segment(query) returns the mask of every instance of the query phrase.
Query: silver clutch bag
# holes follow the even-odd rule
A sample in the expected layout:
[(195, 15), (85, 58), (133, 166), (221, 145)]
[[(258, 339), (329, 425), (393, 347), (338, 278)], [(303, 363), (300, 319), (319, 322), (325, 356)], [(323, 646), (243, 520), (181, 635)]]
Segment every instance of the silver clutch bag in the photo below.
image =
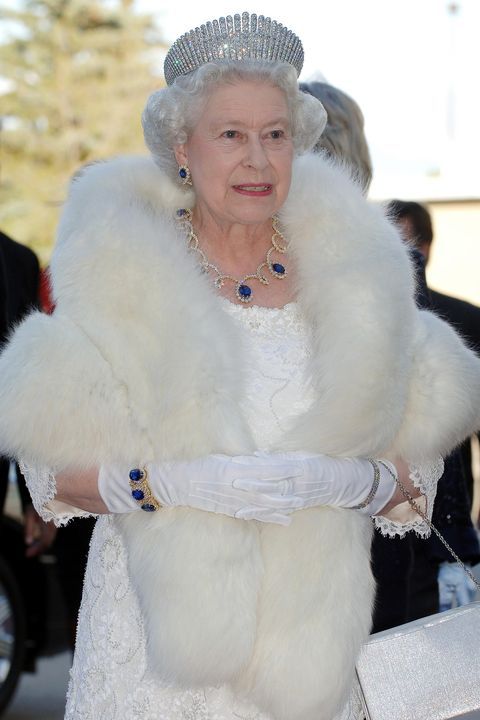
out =
[(357, 664), (358, 689), (366, 720), (443, 720), (458, 718), (473, 720), (480, 718), (480, 601), (463, 606), (372, 635), (369, 641), (364, 645)]
[[(370, 640), (363, 646), (356, 668), (358, 684), (356, 689), (366, 720), (451, 720), (455, 718), (466, 720), (480, 720), (480, 601), (469, 604), (371, 635)], [(431, 522), (399, 480), (394, 478), (409, 503), (431, 528), (480, 591), (480, 584)]]

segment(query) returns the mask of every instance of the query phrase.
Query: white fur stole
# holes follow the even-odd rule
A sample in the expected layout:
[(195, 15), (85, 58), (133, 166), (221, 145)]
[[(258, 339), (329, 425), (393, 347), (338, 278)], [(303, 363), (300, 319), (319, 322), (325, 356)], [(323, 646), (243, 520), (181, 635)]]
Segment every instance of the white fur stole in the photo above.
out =
[[(254, 443), (240, 409), (243, 383), (241, 350), (233, 326), (174, 224), (174, 211), (195, 201), (165, 178), (148, 158), (126, 158), (91, 167), (73, 186), (62, 219), (51, 268), (57, 309), (52, 317), (34, 314), (17, 329), (0, 359), (0, 441), (2, 451), (54, 469), (114, 462), (130, 467), (150, 461), (193, 457), (216, 452), (235, 454), (252, 452)], [(322, 508), (297, 513), (290, 528), (259, 525), (177, 507), (151, 516), (139, 512), (116, 519), (128, 547), (130, 573), (143, 608), (152, 665), (164, 680), (186, 686), (230, 683), (279, 720), (330, 720), (349, 692), (355, 657), (369, 629), (373, 584), (369, 567), (370, 521), (346, 510)], [(415, 309), (411, 266), (404, 245), (379, 208), (368, 205), (344, 173), (320, 157), (306, 156), (296, 162), (292, 189), (281, 216), (299, 270), (298, 301), (314, 332), (310, 373), (317, 400), (279, 447), (343, 455), (401, 454), (411, 462), (443, 455), (480, 424), (480, 362), (443, 321)]]

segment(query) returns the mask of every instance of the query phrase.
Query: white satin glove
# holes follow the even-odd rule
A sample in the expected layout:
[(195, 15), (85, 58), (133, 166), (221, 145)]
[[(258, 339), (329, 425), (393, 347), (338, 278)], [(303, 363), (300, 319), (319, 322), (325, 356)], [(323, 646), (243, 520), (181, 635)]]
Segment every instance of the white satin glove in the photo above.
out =
[[(265, 459), (269, 458), (272, 464), (277, 458), (284, 472), (290, 462), (291, 472), (290, 477), (274, 480), (239, 479), (234, 486), (249, 492), (262, 492), (273, 497), (296, 497), (302, 499), (306, 508), (322, 505), (328, 505), (354, 509), (363, 514), (376, 515), (385, 507), (392, 497), (396, 488), (395, 478), (397, 474), (394, 466), (385, 460), (375, 462), (379, 472), (379, 481), (377, 490), (372, 494), (375, 477), (374, 466), (371, 461), (361, 458), (341, 458), (297, 452), (277, 454), (255, 453)], [(364, 506), (366, 499), (371, 500)], [(384, 464), (390, 468), (390, 473)]]
[[(211, 512), (224, 514), (238, 519), (263, 521), (285, 525), (290, 523), (289, 513), (304, 507), (304, 500), (287, 492), (266, 494), (263, 488), (272, 483), (290, 481), (297, 470), (289, 459), (282, 461), (279, 456), (241, 456), (211, 455), (188, 462), (166, 462), (147, 465), (148, 481), (153, 496), (164, 506), (187, 506)], [(113, 466), (101, 466), (98, 481), (99, 492), (110, 513), (125, 513), (140, 508), (132, 496), (129, 481), (129, 471)], [(241, 488), (239, 482), (257, 484), (254, 490)]]

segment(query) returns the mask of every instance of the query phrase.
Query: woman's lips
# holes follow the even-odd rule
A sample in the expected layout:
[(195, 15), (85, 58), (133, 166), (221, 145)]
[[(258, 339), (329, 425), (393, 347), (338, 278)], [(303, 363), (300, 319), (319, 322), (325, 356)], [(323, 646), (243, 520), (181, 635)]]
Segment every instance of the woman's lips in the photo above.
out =
[(273, 187), (271, 184), (244, 184), (240, 185), (234, 185), (233, 189), (240, 194), (255, 197), (262, 197), (270, 195), (272, 193)]

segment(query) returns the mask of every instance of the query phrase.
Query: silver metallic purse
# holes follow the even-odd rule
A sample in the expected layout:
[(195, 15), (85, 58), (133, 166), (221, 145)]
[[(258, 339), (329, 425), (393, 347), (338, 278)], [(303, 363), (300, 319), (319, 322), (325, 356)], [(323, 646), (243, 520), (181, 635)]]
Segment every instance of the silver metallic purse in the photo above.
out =
[[(362, 649), (356, 668), (358, 684), (357, 690), (366, 720), (449, 720), (455, 718), (466, 720), (480, 720), (480, 602), (475, 602), (372, 635)], [(404, 495), (442, 541), (480, 590), (480, 585), (401, 484)]]
[(358, 690), (366, 720), (446, 720), (452, 718), (480, 718), (480, 601), (469, 605), (463, 606), (372, 635), (370, 639), (364, 646), (357, 664)]

